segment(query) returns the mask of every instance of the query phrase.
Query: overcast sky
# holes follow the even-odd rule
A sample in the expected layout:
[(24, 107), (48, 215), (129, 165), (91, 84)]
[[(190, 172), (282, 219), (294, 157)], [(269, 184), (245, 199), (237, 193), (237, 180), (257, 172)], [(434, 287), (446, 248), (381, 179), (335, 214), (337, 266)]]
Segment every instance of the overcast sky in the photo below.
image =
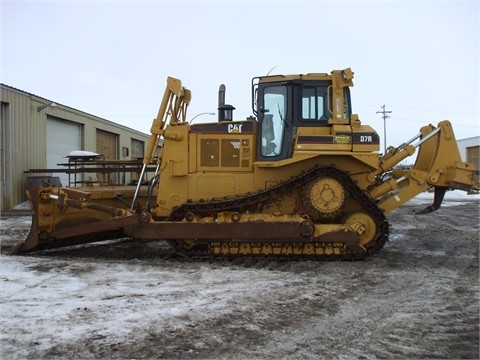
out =
[[(352, 96), (353, 112), (359, 114), (362, 122), (373, 126), (383, 138), (383, 120), (378, 112), (384, 103), (391, 116), (387, 121), (387, 145), (397, 145), (415, 135), (422, 125), (450, 119), (458, 139), (480, 135), (479, 114), (480, 61), (479, 56), (479, 0), (463, 1), (165, 1), (44, 1), (1, 0), (1, 82), (48, 99), (148, 133), (163, 94), (167, 76), (177, 77), (192, 91), (193, 99), (188, 111), (189, 118), (203, 112), (216, 112), (219, 84), (226, 84), (226, 102), (236, 107), (234, 119), (244, 119), (251, 114), (251, 79), (256, 76), (265, 75), (273, 68), (271, 74), (298, 74), (312, 72), (324, 72), (351, 67), (355, 74)], [(201, 115), (195, 122), (215, 121), (215, 116)]]

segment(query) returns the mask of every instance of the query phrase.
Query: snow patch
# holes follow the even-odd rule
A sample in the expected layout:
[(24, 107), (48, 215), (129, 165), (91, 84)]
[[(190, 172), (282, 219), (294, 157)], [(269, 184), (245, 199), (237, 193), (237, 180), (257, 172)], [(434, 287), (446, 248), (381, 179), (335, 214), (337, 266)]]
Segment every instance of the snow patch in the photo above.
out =
[(74, 150), (69, 153), (68, 157), (96, 157), (101, 155), (99, 154), (94, 152), (81, 150)]

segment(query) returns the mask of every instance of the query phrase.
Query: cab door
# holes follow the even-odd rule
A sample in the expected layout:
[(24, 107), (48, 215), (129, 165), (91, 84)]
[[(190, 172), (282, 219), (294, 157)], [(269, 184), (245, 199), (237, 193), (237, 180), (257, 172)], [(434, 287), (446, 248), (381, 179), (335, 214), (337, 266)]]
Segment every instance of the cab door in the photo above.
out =
[(292, 91), (290, 86), (277, 83), (259, 85), (257, 103), (258, 107), (259, 133), (258, 155), (257, 159), (261, 161), (276, 161), (285, 159), (291, 157), (292, 153), (293, 132), (291, 102)]

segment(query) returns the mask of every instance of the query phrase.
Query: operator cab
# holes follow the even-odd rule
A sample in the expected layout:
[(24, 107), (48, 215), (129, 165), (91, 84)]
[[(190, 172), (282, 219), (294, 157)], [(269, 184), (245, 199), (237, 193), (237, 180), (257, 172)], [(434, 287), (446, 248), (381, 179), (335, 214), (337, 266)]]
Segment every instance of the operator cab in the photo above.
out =
[(297, 127), (327, 127), (333, 124), (349, 124), (351, 113), (350, 93), (348, 85), (339, 87), (332, 84), (333, 76), (328, 74), (306, 74), (308, 75), (284, 76), (270, 76), (253, 78), (252, 83), (253, 111), (259, 122), (259, 138), (257, 160), (262, 161), (277, 161), (292, 157), (294, 138)]

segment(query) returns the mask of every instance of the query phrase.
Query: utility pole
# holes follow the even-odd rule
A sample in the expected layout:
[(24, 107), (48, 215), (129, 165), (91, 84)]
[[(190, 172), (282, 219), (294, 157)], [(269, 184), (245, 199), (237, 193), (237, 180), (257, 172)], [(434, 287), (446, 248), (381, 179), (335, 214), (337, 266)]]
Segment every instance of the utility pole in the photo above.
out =
[(378, 111), (375, 113), (381, 113), (383, 118), (384, 124), (384, 156), (386, 153), (386, 140), (387, 142), (386, 133), (386, 119), (390, 117), (388, 114), (392, 113), (392, 111), (386, 111), (385, 109), (385, 105), (384, 105), (380, 108), (382, 108), (382, 111)]

